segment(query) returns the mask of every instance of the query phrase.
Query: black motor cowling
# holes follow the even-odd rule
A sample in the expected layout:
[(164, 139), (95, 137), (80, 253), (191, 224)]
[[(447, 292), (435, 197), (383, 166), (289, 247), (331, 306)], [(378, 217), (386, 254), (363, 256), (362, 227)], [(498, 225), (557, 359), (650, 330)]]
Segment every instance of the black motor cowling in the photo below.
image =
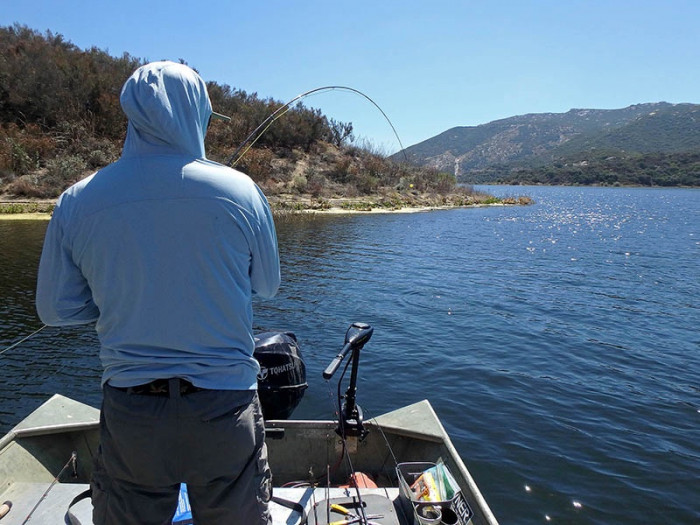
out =
[(255, 347), (254, 356), (260, 365), (260, 372), (258, 376), (258, 391), (264, 418), (268, 420), (277, 419), (288, 419), (301, 400), (307, 387), (305, 366), (295, 334), (288, 332), (267, 332), (255, 335)]

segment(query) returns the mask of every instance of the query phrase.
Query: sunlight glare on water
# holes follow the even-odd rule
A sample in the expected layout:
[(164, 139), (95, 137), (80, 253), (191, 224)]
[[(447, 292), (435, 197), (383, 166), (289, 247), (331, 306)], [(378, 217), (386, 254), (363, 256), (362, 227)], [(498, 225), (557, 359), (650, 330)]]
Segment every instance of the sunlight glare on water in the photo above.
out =
[[(494, 193), (532, 196), (534, 206), (473, 208), (411, 214), (284, 217), (277, 221), (284, 282), (276, 299), (255, 302), (256, 330), (291, 330), (297, 334), (306, 360), (309, 388), (294, 418), (330, 418), (334, 406), (320, 374), (342, 346), (345, 329), (354, 321), (366, 321), (376, 329), (361, 358), (358, 400), (369, 417), (429, 398), (500, 523), (536, 524), (545, 522), (575, 524), (700, 523), (697, 481), (700, 470), (700, 351), (699, 258), (700, 193), (696, 190), (601, 188), (488, 187)], [(6, 379), (0, 386), (2, 432), (55, 391), (98, 406), (100, 401), (97, 342), (91, 327), (77, 329), (47, 329), (2, 357)], [(0, 349), (39, 327), (32, 305), (36, 268), (44, 226), (0, 223), (0, 241), (2, 245)]]

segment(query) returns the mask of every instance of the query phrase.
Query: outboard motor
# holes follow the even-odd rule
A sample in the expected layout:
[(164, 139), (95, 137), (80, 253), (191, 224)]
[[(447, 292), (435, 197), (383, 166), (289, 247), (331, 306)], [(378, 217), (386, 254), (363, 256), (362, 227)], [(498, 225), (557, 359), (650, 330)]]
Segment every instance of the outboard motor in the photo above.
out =
[(260, 372), (258, 376), (258, 392), (261, 404), (263, 415), (266, 420), (279, 419), (288, 419), (301, 400), (308, 385), (306, 379), (306, 368), (295, 335), (290, 332), (266, 332), (254, 336), (255, 344), (254, 356), (260, 365)]

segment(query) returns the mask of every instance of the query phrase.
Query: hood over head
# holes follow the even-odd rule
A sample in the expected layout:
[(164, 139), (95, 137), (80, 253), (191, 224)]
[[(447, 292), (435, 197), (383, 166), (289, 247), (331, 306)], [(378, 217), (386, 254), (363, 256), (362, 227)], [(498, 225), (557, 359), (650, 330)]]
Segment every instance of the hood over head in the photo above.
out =
[(120, 99), (121, 105), (129, 121), (123, 152), (123, 156), (150, 154), (180, 154), (191, 155), (198, 158), (205, 158), (204, 138), (209, 120), (212, 114), (212, 108), (205, 84), (201, 77), (187, 65), (166, 61), (148, 63), (136, 70), (123, 86)]

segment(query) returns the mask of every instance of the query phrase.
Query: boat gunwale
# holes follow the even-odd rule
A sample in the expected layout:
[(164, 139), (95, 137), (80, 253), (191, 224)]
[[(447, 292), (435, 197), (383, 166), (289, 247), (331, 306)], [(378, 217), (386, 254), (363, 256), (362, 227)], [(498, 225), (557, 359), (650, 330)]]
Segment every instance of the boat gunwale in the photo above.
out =
[[(471, 474), (456, 449), (429, 401), (425, 400), (379, 416), (365, 422), (368, 427), (377, 429), (383, 434), (414, 439), (437, 444), (443, 447), (459, 472), (458, 476), (467, 484), (462, 490), (467, 490), (488, 525), (498, 525), (497, 521)], [(28, 426), (31, 417), (39, 412), (50, 408), (49, 401), (65, 399), (71, 400), (57, 394), (42, 405), (0, 439), (0, 455), (11, 445), (23, 439), (51, 435), (99, 431), (99, 421), (91, 418), (87, 420)], [(334, 434), (338, 424), (335, 420), (291, 420), (270, 420), (265, 422), (266, 430), (300, 430), (323, 431)], [(411, 428), (411, 422), (415, 422), (416, 413), (421, 418), (430, 417), (431, 432), (421, 432)], [(274, 432), (271, 432), (269, 438), (275, 440)]]

